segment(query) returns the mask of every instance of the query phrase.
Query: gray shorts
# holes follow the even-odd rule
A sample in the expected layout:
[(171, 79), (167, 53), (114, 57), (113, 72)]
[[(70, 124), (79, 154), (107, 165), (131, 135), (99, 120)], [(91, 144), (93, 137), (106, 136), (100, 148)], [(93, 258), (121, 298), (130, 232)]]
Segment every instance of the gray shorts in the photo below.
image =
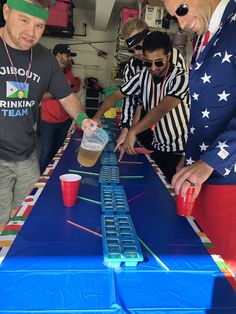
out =
[(35, 151), (27, 160), (14, 162), (0, 159), (0, 224), (3, 223), (4, 224), (9, 221), (11, 210), (16, 210), (20, 205), (29, 192), (30, 192), (34, 185), (38, 180), (40, 175), (39, 172), (39, 166), (38, 157)]

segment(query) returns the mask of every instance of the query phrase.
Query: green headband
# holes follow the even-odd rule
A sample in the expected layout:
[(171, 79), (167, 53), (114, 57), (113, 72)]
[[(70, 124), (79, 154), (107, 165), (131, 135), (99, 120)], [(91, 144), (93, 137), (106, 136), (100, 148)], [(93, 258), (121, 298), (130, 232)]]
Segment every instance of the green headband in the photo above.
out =
[(9, 7), (18, 11), (20, 11), (30, 15), (44, 20), (47, 21), (49, 12), (47, 9), (44, 9), (34, 4), (24, 0), (7, 0), (7, 4)]

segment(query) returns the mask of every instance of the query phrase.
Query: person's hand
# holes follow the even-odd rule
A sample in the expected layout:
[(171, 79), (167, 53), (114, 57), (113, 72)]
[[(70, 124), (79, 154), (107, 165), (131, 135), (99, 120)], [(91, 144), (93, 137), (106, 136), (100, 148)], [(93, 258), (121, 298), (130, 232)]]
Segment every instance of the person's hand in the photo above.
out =
[(125, 141), (128, 131), (128, 129), (127, 128), (123, 128), (121, 131), (119, 136), (117, 140), (117, 145), (115, 147), (114, 152), (118, 151), (120, 152), (118, 160), (118, 162), (121, 161), (125, 152), (123, 145), (123, 144)]
[(183, 155), (180, 160), (176, 168), (176, 172), (180, 171), (184, 166), (184, 164), (185, 156)]
[(83, 132), (86, 128), (90, 127), (88, 128), (93, 129), (95, 130), (97, 128), (98, 124), (95, 120), (87, 118), (88, 119), (84, 119), (82, 122), (82, 128)]
[(101, 127), (102, 126), (102, 122), (100, 118), (98, 117), (96, 117), (96, 115), (92, 118), (93, 120), (94, 121), (95, 121), (97, 125), (97, 126)]
[(119, 152), (120, 152), (118, 160), (119, 163), (121, 161), (125, 152), (124, 146), (122, 144), (119, 148)]
[(120, 148), (125, 141), (126, 137), (128, 133), (128, 129), (127, 128), (123, 128), (120, 133), (119, 138), (118, 136), (116, 143), (117, 141), (117, 145), (115, 147), (114, 152), (118, 151), (116, 150), (120, 151)]
[(134, 145), (136, 141), (136, 134), (132, 129), (132, 128), (129, 130), (124, 143), (123, 145), (125, 152), (131, 155), (135, 155), (136, 153), (135, 148), (134, 150)]
[(202, 185), (209, 177), (212, 173), (214, 169), (204, 162), (204, 161), (200, 160), (193, 164), (182, 168), (173, 176), (172, 181), (171, 183), (174, 188), (177, 195), (180, 194), (184, 197), (185, 196), (187, 191), (190, 186), (194, 186), (195, 188), (193, 196), (196, 198), (198, 195), (200, 191)]

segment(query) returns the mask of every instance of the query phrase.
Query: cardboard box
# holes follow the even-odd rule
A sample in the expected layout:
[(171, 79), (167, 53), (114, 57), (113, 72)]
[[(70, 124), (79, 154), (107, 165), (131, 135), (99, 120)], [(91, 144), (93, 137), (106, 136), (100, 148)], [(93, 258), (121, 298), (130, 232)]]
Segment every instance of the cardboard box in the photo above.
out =
[(164, 14), (164, 7), (162, 7), (146, 5), (142, 10), (142, 14), (141, 15), (143, 20), (147, 23), (149, 27), (157, 27), (161, 28), (162, 26), (162, 22)]

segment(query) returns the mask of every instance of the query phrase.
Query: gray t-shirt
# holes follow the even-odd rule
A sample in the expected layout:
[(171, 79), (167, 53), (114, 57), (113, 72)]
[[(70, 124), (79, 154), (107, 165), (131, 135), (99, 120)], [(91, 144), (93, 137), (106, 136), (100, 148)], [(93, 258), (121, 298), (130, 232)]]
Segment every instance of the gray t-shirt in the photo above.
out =
[[(42, 45), (38, 44), (33, 48), (32, 62), (29, 75), (26, 82), (26, 72), (29, 66), (30, 58), (30, 50), (27, 51), (17, 50), (7, 46), (8, 51), (14, 67), (12, 67), (2, 40), (0, 38), (0, 50), (1, 54), (0, 63), (0, 159), (15, 161), (25, 160), (31, 155), (35, 148), (35, 134), (33, 126), (37, 119), (39, 104), (45, 91), (51, 92), (55, 98), (63, 98), (71, 94), (71, 88), (58, 64), (55, 56)], [(24, 89), (24, 97), (20, 99), (18, 93), (20, 89)]]

